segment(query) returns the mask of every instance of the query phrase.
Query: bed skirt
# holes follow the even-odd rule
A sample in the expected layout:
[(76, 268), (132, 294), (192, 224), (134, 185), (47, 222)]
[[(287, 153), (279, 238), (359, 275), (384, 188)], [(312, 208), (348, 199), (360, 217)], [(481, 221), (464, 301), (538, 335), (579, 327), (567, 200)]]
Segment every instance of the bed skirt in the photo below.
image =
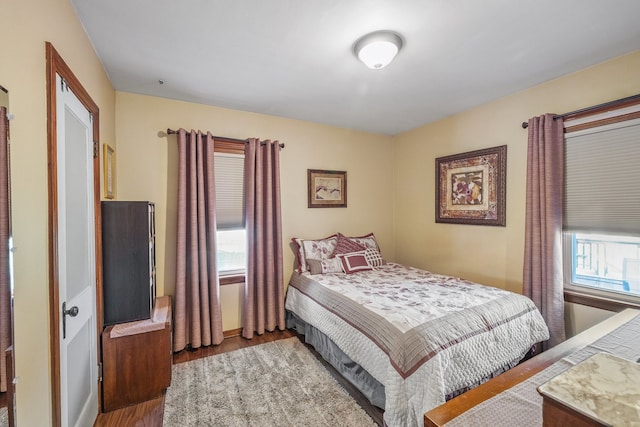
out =
[(352, 384), (369, 400), (371, 404), (382, 409), (385, 407), (385, 393), (384, 386), (359, 365), (348, 357), (331, 339), (314, 327), (298, 317), (293, 313), (287, 310), (286, 313), (286, 328), (293, 329), (299, 334), (304, 336), (305, 342), (313, 346), (317, 352), (341, 374), (346, 379)]
[[(371, 404), (385, 410), (385, 391), (384, 386), (359, 365), (350, 358), (327, 336), (316, 328), (298, 317), (292, 312), (286, 309), (286, 329), (293, 329), (299, 334), (304, 336), (305, 342), (313, 346), (316, 351), (369, 400)], [(445, 400), (449, 400), (505, 372), (531, 357), (534, 346), (521, 360), (516, 360), (497, 369), (471, 386), (456, 391), (447, 395)]]

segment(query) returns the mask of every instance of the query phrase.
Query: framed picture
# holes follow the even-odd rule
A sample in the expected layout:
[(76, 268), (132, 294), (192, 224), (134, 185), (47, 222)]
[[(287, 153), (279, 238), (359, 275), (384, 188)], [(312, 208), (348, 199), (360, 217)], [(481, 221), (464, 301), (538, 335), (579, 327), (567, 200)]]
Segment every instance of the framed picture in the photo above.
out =
[(506, 226), (506, 163), (507, 145), (443, 157), (436, 158), (436, 195), (435, 206), (436, 212), (435, 221), (441, 223), (471, 224), (501, 226)]
[(308, 169), (308, 208), (324, 208), (347, 207), (347, 171), (316, 170)]
[(110, 199), (114, 199), (115, 195), (115, 153), (114, 149), (107, 144), (104, 144), (103, 147), (104, 169), (104, 194), (105, 198)]

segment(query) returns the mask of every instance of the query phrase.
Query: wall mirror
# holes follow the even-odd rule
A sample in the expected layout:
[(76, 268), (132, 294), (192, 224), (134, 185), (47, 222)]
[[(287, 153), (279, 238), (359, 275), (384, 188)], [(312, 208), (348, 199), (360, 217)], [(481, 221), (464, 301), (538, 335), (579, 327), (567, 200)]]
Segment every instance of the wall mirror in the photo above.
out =
[(15, 426), (14, 371), (13, 328), (13, 288), (12, 265), (12, 248), (10, 186), (10, 157), (9, 92), (5, 87), (0, 86), (0, 426)]

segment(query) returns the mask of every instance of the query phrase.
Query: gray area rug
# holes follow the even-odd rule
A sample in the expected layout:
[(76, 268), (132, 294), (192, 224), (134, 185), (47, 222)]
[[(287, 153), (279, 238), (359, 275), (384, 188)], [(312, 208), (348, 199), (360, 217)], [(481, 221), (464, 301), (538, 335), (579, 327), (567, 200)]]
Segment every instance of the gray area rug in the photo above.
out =
[(8, 414), (8, 408), (6, 407), (2, 408), (0, 408), (0, 427), (4, 427), (9, 425)]
[(377, 426), (374, 422), (346, 391), (339, 384), (307, 348), (296, 338), (289, 338), (175, 365), (172, 372), (172, 383), (166, 393), (163, 425), (167, 427), (186, 426), (318, 426)]

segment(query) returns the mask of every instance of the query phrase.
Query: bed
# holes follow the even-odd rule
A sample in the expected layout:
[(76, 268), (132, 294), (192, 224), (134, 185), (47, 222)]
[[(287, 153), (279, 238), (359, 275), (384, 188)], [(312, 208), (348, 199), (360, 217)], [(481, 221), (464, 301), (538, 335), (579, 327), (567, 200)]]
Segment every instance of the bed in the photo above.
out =
[[(306, 241), (297, 241), (299, 263), (290, 280), (286, 298), (287, 326), (293, 327), (340, 372), (368, 397), (371, 403), (384, 409), (384, 423), (389, 426), (422, 426), (424, 413), (451, 398), (515, 366), (536, 343), (548, 339), (548, 330), (540, 314), (530, 299), (507, 291), (394, 263), (383, 262), (373, 235), (347, 238), (361, 246), (341, 247), (340, 239), (346, 237), (339, 234), (308, 245)], [(324, 266), (319, 270), (312, 267), (317, 259)], [(328, 238), (332, 242), (323, 247)]]

